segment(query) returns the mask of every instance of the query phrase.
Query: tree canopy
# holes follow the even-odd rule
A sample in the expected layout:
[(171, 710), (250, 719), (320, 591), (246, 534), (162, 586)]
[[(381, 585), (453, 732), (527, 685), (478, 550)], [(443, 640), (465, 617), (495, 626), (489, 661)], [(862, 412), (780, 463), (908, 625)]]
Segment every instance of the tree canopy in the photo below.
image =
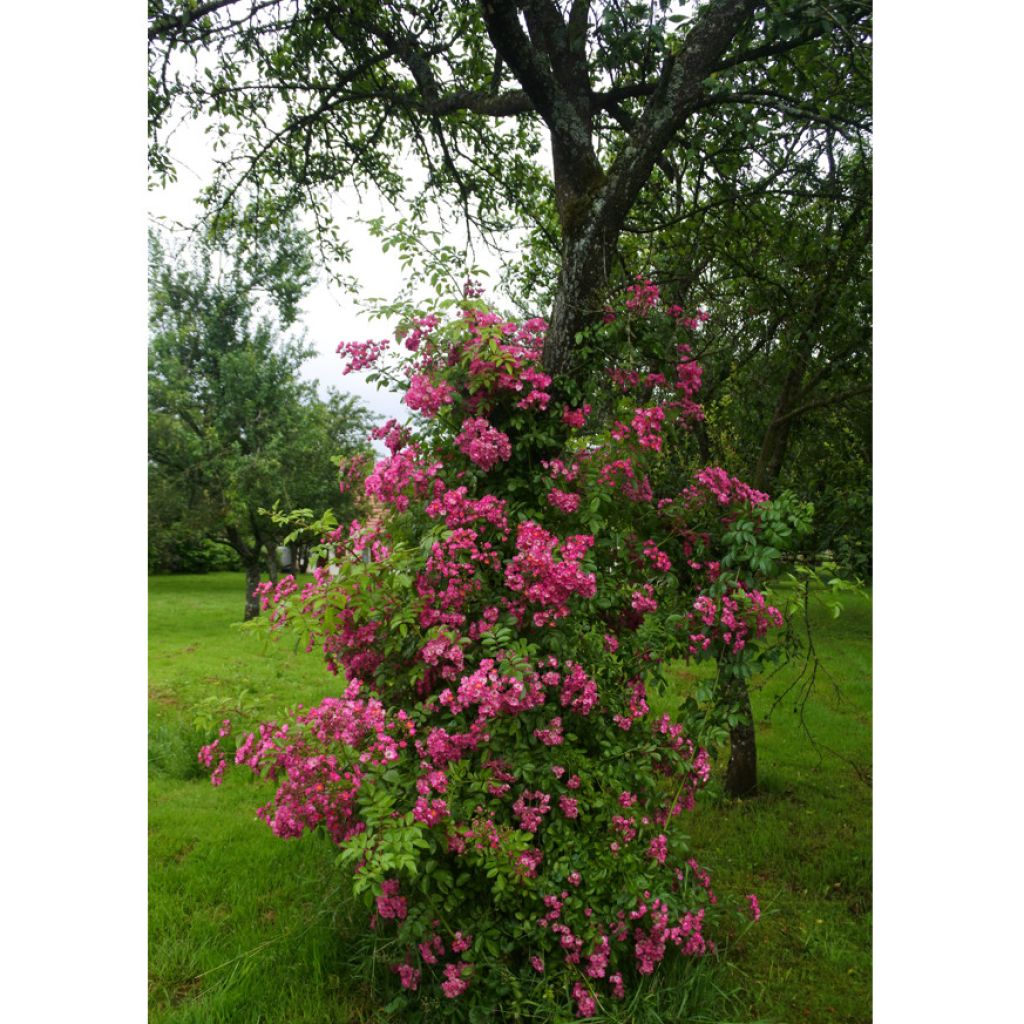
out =
[[(328, 244), (345, 247), (329, 217), (328, 194), (346, 182), (369, 183), (395, 201), (409, 190), (398, 160), (411, 153), (425, 171), (412, 205), (454, 201), (467, 222), (486, 236), (520, 222), (534, 225), (556, 256), (544, 369), (563, 376), (578, 363), (578, 335), (599, 313), (623, 232), (635, 210), (664, 208), (667, 196), (684, 210), (701, 208), (701, 182), (712, 182), (736, 203), (767, 188), (786, 189), (823, 154), (863, 150), (870, 125), (870, 4), (853, 0), (831, 2), (723, 0), (694, 4), (530, 0), (434, 3), (249, 0), (157, 0), (150, 4), (151, 164), (158, 178), (174, 174), (167, 133), (177, 114), (208, 117), (219, 159), (208, 199), (215, 208), (244, 188), (258, 190), (265, 201), (313, 211)], [(540, 160), (544, 145), (550, 150), (550, 170)]]

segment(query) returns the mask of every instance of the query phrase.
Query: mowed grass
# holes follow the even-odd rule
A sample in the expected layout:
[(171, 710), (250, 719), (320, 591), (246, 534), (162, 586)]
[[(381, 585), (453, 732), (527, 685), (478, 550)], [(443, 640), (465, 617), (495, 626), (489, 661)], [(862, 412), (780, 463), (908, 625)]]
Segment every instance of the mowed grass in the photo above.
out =
[[(229, 771), (221, 788), (213, 789), (195, 760), (196, 747), (214, 736), (210, 726), (224, 716), (251, 721), (279, 715), (297, 703), (310, 704), (336, 688), (317, 657), (240, 627), (244, 586), (241, 573), (196, 577), (155, 577), (150, 580), (150, 1020), (164, 1024), (260, 1024), (382, 1022), (387, 1019), (375, 1002), (365, 909), (351, 906), (330, 845), (314, 837), (286, 842), (275, 838), (253, 813), (271, 795), (268, 786)], [(863, 1024), (871, 1019), (870, 646), (870, 608), (854, 600), (838, 620), (814, 615), (815, 639), (829, 676), (820, 675), (801, 716), (793, 711), (793, 693), (764, 721), (772, 702), (793, 681), (795, 670), (786, 668), (753, 694), (762, 795), (747, 801), (727, 801), (714, 778), (690, 823), (695, 854), (710, 868), (721, 897), (756, 892), (764, 913), (757, 926), (725, 925), (725, 953), (704, 978), (696, 1019), (709, 1024), (750, 1022)], [(674, 673), (682, 694), (695, 678), (685, 665)], [(679, 703), (673, 696), (659, 701), (658, 712)]]
[(229, 772), (222, 787), (215, 789), (196, 759), (197, 748), (216, 734), (194, 722), (197, 713), (205, 719), (245, 718), (280, 715), (283, 708), (320, 699), (331, 680), (316, 658), (239, 626), (244, 606), (244, 579), (239, 573), (189, 577), (155, 577), (150, 580), (150, 752), (149, 813), (150, 845), (150, 1021), (203, 1024), (259, 1022), (332, 1022), (366, 1020), (366, 997), (352, 981), (351, 950), (364, 928), (365, 913), (360, 908), (358, 929), (346, 916), (349, 901), (329, 843), (318, 841), (282, 842), (254, 817), (256, 808), (268, 799), (273, 790), (240, 772)]

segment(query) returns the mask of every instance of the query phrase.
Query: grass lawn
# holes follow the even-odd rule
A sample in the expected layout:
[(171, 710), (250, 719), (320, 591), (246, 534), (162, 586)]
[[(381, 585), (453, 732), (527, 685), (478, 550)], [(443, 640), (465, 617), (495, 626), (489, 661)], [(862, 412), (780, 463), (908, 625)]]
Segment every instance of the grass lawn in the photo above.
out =
[[(349, 917), (344, 878), (334, 867), (334, 849), (314, 837), (283, 843), (255, 818), (253, 810), (270, 796), (267, 787), (230, 771), (221, 789), (211, 787), (194, 756), (220, 717), (278, 716), (285, 707), (315, 702), (333, 688), (318, 658), (239, 627), (244, 599), (243, 576), (228, 574), (151, 578), (149, 614), (150, 799), (150, 1020), (164, 1024), (279, 1024), (384, 1022), (369, 996), (365, 914), (360, 906)], [(820, 678), (802, 717), (819, 749), (811, 745), (789, 698), (764, 722), (764, 714), (793, 676), (784, 670), (754, 695), (762, 794), (751, 801), (726, 801), (714, 780), (694, 814), (690, 830), (697, 857), (710, 868), (720, 893), (757, 893), (764, 913), (759, 924), (727, 938), (727, 954), (715, 968), (699, 1021), (864, 1024), (871, 1019), (871, 795), (869, 785), (871, 756), (870, 609), (856, 602), (836, 621), (816, 618), (816, 641), (831, 678)], [(684, 665), (676, 670), (681, 692), (693, 681)]]

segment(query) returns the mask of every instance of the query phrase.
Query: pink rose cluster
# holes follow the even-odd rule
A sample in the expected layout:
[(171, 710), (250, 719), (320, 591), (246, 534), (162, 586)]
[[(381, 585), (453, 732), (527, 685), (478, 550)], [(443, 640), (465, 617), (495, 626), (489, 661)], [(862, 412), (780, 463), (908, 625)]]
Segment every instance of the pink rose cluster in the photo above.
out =
[(464, 421), (461, 432), (456, 439), (456, 445), (470, 460), (485, 471), (489, 470), (500, 461), (506, 461), (511, 458), (512, 453), (508, 436), (495, 428), (484, 418), (475, 418)]
[(552, 623), (569, 615), (569, 601), (574, 594), (587, 598), (593, 597), (596, 591), (596, 575), (582, 569), (582, 560), (595, 541), (591, 535), (573, 535), (561, 540), (532, 520), (519, 525), (516, 538), (517, 554), (506, 564), (505, 581), (510, 590), (523, 595), (527, 601), (541, 609), (533, 615), (533, 623), (538, 626)]

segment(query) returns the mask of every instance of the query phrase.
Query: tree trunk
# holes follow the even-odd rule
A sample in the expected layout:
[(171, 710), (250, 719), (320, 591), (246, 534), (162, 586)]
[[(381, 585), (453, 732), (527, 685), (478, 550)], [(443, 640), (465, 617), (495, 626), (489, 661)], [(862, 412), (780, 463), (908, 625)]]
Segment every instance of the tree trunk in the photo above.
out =
[(731, 695), (733, 704), (738, 707), (742, 720), (730, 728), (730, 755), (727, 770), (725, 788), (727, 795), (731, 797), (745, 797), (757, 795), (757, 770), (756, 737), (748, 688), (744, 680), (738, 679), (733, 682)]
[(246, 597), (244, 621), (248, 621), (258, 616), (260, 609), (259, 599), (254, 595), (255, 590), (261, 580), (261, 563), (259, 542), (253, 548), (245, 541), (237, 527), (229, 525), (226, 530), (226, 539), (229, 545), (235, 550), (242, 562), (246, 573)]
[(259, 616), (260, 607), (259, 599), (254, 593), (261, 580), (261, 568), (258, 559), (246, 562), (246, 599), (244, 620), (248, 621)]
[(803, 365), (806, 358), (802, 350), (797, 353), (784, 381), (769, 423), (762, 439), (762, 444), (753, 473), (753, 486), (759, 490), (770, 491), (774, 486), (784, 462), (793, 420), (788, 414), (795, 406), (804, 375)]
[[(664, 63), (658, 83), (641, 114), (630, 125), (628, 138), (605, 171), (594, 145), (594, 109), (586, 47), (587, 4), (573, 3), (568, 23), (562, 20), (558, 4), (482, 4), (480, 10), (495, 50), (519, 81), (550, 134), (556, 207), (561, 229), (561, 268), (543, 351), (543, 369), (556, 378), (573, 376), (578, 358), (577, 335), (599, 316), (601, 295), (608, 280), (610, 260), (626, 218), (667, 146), (706, 95), (705, 82), (757, 6), (756, 0), (716, 0), (703, 9), (688, 30), (683, 46)], [(520, 6), (526, 19), (525, 34), (519, 21)]]
[(272, 542), (267, 542), (265, 546), (265, 558), (267, 571), (270, 579), (275, 585), (279, 579), (279, 565), (278, 567), (276, 548)]
[(562, 247), (562, 267), (544, 347), (543, 362), (545, 370), (555, 376), (561, 375), (572, 376), (576, 368), (577, 354), (577, 335), (590, 325), (597, 322), (599, 309), (597, 298), (607, 282), (609, 255), (608, 246), (590, 239), (581, 239), (578, 244), (571, 237)]
[(697, 443), (701, 461), (704, 466), (712, 464), (710, 440), (706, 424), (702, 419), (694, 424), (693, 433)]

